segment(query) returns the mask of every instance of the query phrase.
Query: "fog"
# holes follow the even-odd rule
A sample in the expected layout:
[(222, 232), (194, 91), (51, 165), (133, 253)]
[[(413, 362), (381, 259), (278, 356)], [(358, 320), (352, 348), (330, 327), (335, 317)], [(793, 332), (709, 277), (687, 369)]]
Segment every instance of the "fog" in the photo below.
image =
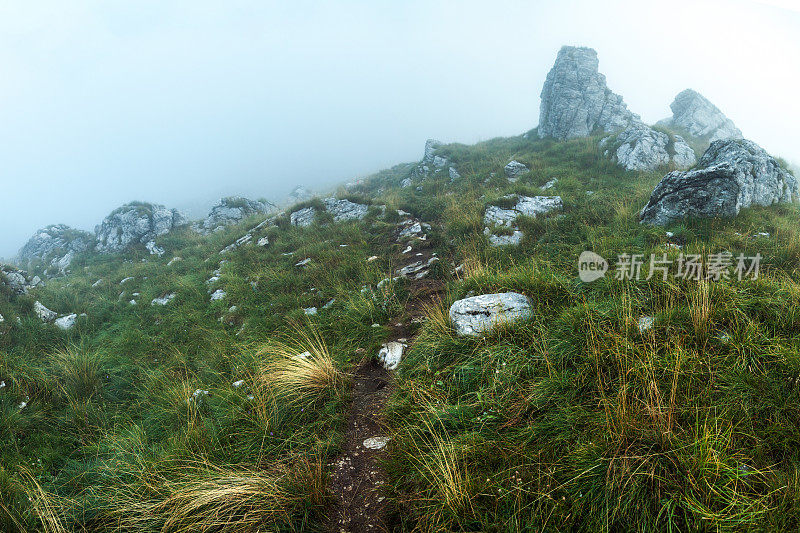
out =
[(11, 257), (36, 229), (55, 222), (90, 230), (111, 210), (129, 200), (151, 201), (184, 209), (198, 217), (221, 196), (237, 194), (280, 200), (298, 183), (317, 190), (402, 162), (420, 159), (425, 138), (466, 143), (521, 133), (537, 126), (540, 89), (560, 47), (565, 44), (595, 47), (610, 88), (624, 97), (630, 109), (651, 123), (670, 115), (669, 105), (677, 93), (690, 86), (710, 99), (749, 137), (774, 154), (799, 163), (800, 12), (794, 0), (650, 2), (632, 1), (383, 1), (293, 2), (176, 0), (96, 1), (87, 0), (23, 2), (0, 0), (0, 256)]

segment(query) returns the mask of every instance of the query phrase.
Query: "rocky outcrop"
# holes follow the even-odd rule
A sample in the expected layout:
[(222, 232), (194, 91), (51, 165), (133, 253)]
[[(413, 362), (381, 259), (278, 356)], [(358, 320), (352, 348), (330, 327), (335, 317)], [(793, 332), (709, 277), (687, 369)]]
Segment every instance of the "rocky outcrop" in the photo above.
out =
[(747, 140), (722, 140), (713, 142), (700, 161), (698, 169), (686, 172), (677, 171), (667, 174), (655, 188), (648, 203), (640, 213), (641, 223), (663, 225), (690, 216), (707, 218), (736, 216), (742, 208), (753, 206), (767, 206), (781, 202), (792, 202), (798, 199), (798, 182), (793, 174), (781, 167), (779, 163), (756, 144)]
[(443, 143), (437, 140), (433, 139), (428, 139), (425, 144), (423, 163), (433, 163), (436, 154), (435, 153), (437, 149), (444, 145)]
[(7, 265), (2, 265), (0, 268), (0, 285), (4, 285), (14, 293), (19, 294), (25, 294), (31, 289), (43, 284), (42, 280), (37, 276), (30, 277), (27, 272)]
[(449, 310), (449, 316), (459, 336), (472, 335), (478, 335), (489, 331), (497, 325), (511, 323), (531, 317), (531, 304), (529, 299), (522, 294), (511, 292), (505, 293), (480, 295), (456, 301)]
[(516, 182), (519, 178), (521, 176), (530, 172), (530, 169), (525, 165), (515, 160), (513, 160), (504, 167), (504, 171), (506, 176), (508, 180), (512, 182)]
[(234, 196), (230, 197), (222, 198), (211, 210), (206, 218), (197, 225), (196, 229), (200, 232), (206, 234), (218, 231), (227, 226), (236, 224), (249, 217), (260, 214), (266, 214), (271, 207), (267, 202), (251, 200), (243, 197)]
[(541, 95), (540, 117), (538, 131), (540, 138), (551, 137), (562, 140), (589, 136), (598, 129), (608, 133), (621, 130), (634, 123), (640, 122), (639, 116), (629, 111), (621, 96), (614, 93), (606, 86), (606, 77), (598, 72), (599, 63), (596, 51), (590, 48), (563, 47), (559, 52), (554, 65), (547, 77)]
[(367, 205), (355, 203), (348, 200), (341, 200), (331, 197), (323, 200), (326, 211), (332, 215), (334, 221), (357, 220), (361, 220), (367, 215), (368, 209)]
[(677, 95), (670, 107), (673, 113), (673, 117), (660, 121), (658, 124), (690, 135), (694, 137), (712, 142), (717, 140), (734, 139), (741, 139), (743, 135), (733, 122), (708, 100), (694, 90), (686, 89)]
[(96, 249), (100, 252), (107, 253), (121, 252), (135, 245), (144, 245), (169, 232), (187, 223), (186, 218), (178, 211), (174, 209), (169, 209), (161, 205), (137, 202), (124, 205), (109, 214), (95, 230), (97, 241)]
[(671, 164), (680, 169), (688, 168), (696, 164), (696, 156), (693, 150), (680, 135), (671, 136), (667, 134), (653, 129), (641, 123), (637, 123), (630, 126), (616, 136), (610, 136), (603, 139), (600, 144), (600, 148), (605, 148), (605, 155), (615, 160), (617, 164), (629, 171), (651, 171)]
[(20, 250), (17, 257), (16, 263), (25, 268), (40, 267), (43, 275), (52, 276), (65, 274), (72, 260), (76, 255), (92, 248), (95, 242), (95, 237), (90, 233), (72, 228), (62, 224), (48, 226), (37, 231)]

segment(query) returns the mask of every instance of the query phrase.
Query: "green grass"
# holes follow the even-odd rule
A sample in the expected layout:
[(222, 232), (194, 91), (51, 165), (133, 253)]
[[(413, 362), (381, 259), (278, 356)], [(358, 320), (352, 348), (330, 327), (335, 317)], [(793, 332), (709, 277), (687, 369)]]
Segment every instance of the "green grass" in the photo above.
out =
[[(452, 184), (445, 171), (400, 189), (401, 180), (415, 175), (416, 165), (398, 165), (341, 192), (339, 197), (388, 208), (386, 218), (374, 206), (365, 221), (334, 224), (322, 215), (311, 228), (292, 228), (285, 215), (253, 235), (270, 237), (267, 248), (248, 245), (223, 255), (218, 253), (262, 220), (256, 217), (206, 237), (181, 229), (158, 240), (168, 253), (159, 259), (138, 248), (120, 256), (82, 255), (72, 264), (71, 273), (23, 296), (0, 292), (0, 381), (0, 517), (1, 531), (319, 531), (329, 504), (327, 463), (339, 452), (346, 420), (350, 371), (387, 339), (389, 318), (400, 316), (410, 295), (406, 281), (376, 285), (395, 271), (390, 258), (403, 248), (393, 238), (400, 208), (435, 226), (428, 236), (438, 256), (465, 269), (455, 278), (446, 264), (433, 273), (448, 285), (445, 300), (431, 309), (400, 369), (387, 415), (392, 436), (386, 493), (397, 505), (396, 531), (661, 531), (794, 530), (800, 524), (800, 349), (800, 235), (797, 206), (748, 209), (734, 220), (688, 220), (663, 229), (641, 226), (636, 218), (661, 174), (624, 172), (598, 153), (598, 137), (561, 143), (531, 135), (441, 148), (463, 177)], [(585, 285), (577, 279), (577, 256), (590, 249), (613, 261), (622, 253), (678, 255), (666, 243), (682, 244), (684, 253), (732, 252), (765, 257), (759, 281), (714, 283), (604, 280)], [(447, 318), (448, 305), (469, 293), (519, 291), (532, 298), (533, 317), (480, 338), (457, 338)], [(526, 237), (519, 247), (490, 248), (483, 234), (483, 211), (509, 194), (562, 196), (564, 210), (545, 217), (519, 220)], [(59, 313), (87, 313), (69, 333), (41, 323), (31, 312), (36, 299)], [(502, 168), (513, 158), (532, 169), (515, 184), (507, 183)], [(636, 324), (641, 316), (655, 316), (654, 328), (641, 335)], [(152, 298), (177, 294), (167, 306), (150, 306)], [(225, 289), (226, 299), (210, 303), (210, 290)], [(539, 188), (554, 177), (559, 183), (544, 193)], [(301, 309), (314, 306), (320, 314), (308, 318)], [(322, 205), (315, 199), (287, 210)], [(218, 268), (219, 281), (206, 282)]]

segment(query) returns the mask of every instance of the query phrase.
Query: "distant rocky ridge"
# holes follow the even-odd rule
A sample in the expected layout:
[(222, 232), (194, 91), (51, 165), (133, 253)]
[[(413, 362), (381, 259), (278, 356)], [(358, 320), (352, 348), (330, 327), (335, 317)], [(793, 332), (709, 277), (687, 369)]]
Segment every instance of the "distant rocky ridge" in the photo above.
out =
[(739, 139), (743, 137), (742, 133), (729, 118), (725, 116), (722, 112), (707, 99), (692, 89), (686, 89), (677, 95), (670, 107), (674, 115), (670, 118), (661, 120), (656, 124), (687, 133), (694, 137), (706, 140), (711, 143), (717, 140), (732, 139)]
[(662, 225), (691, 216), (711, 218), (736, 216), (742, 208), (753, 206), (766, 206), (797, 201), (800, 195), (797, 179), (757, 144), (747, 140), (731, 139), (714, 141), (701, 159), (697, 169), (686, 172), (677, 171), (667, 174), (655, 188), (648, 203), (640, 213), (641, 223)]

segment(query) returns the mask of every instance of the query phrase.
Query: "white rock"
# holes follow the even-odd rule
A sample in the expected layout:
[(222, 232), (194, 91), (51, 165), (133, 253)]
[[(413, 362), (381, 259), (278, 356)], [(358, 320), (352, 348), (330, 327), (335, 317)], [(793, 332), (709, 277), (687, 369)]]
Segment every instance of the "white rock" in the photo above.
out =
[(318, 311), (316, 307), (310, 307), (308, 308), (304, 308), (303, 310), (305, 314), (309, 316), (313, 316), (318, 314)]
[(530, 317), (532, 312), (530, 300), (522, 294), (510, 292), (495, 294), (487, 294), (471, 297), (456, 301), (450, 308), (449, 315), (456, 329), (458, 335), (477, 335), (488, 331), (498, 324), (510, 323)]
[(542, 191), (547, 190), (552, 188), (558, 183), (558, 179), (557, 178), (553, 178), (547, 182), (542, 186), (540, 188)]
[(227, 297), (227, 293), (222, 289), (217, 289), (217, 290), (213, 292), (210, 299), (212, 302), (224, 299)]
[(638, 324), (638, 328), (640, 333), (644, 333), (644, 332), (649, 330), (653, 327), (655, 320), (653, 317), (648, 316), (644, 316), (639, 319)]
[(290, 214), (290, 222), (293, 226), (302, 227), (306, 227), (312, 225), (316, 217), (316, 213), (314, 207), (307, 207), (294, 212)]
[(407, 346), (406, 344), (396, 341), (392, 341), (383, 345), (378, 354), (378, 361), (388, 370), (395, 370), (401, 361), (404, 350)]
[(103, 279), (99, 279), (92, 284), (92, 288), (97, 288), (103, 281)]
[(170, 293), (161, 297), (153, 299), (151, 302), (151, 305), (157, 305), (164, 306), (171, 302), (177, 295), (174, 293)]
[(182, 258), (180, 257), (174, 256), (167, 264), (167, 266), (171, 266), (176, 263), (182, 261)]
[(54, 321), (54, 324), (60, 329), (65, 331), (70, 329), (74, 326), (78, 316), (77, 314), (70, 314), (59, 318)]
[(123, 279), (120, 282), (121, 285), (133, 280), (134, 280), (134, 277), (127, 277)]
[(45, 322), (50, 322), (54, 321), (58, 317), (57, 313), (47, 308), (42, 304), (38, 300), (34, 304), (33, 309), (35, 313), (39, 319)]
[(530, 169), (525, 165), (515, 160), (513, 160), (504, 167), (504, 171), (509, 181), (516, 182), (519, 178), (521, 176), (530, 172)]
[(368, 449), (375, 450), (379, 450), (384, 448), (391, 439), (390, 437), (375, 436), (367, 439), (363, 441), (363, 446)]
[(164, 255), (165, 251), (164, 249), (156, 245), (155, 241), (148, 241), (145, 245), (146, 249), (148, 250), (151, 255), (156, 255), (160, 257)]
[(232, 386), (235, 388), (239, 388), (246, 382), (243, 380), (239, 380), (234, 382), (233, 381)]
[(269, 244), (269, 240), (267, 236), (264, 236), (258, 240), (257, 245), (261, 247), (265, 247)]
[(302, 267), (306, 265), (311, 262), (311, 258), (307, 258), (295, 264), (296, 267)]

